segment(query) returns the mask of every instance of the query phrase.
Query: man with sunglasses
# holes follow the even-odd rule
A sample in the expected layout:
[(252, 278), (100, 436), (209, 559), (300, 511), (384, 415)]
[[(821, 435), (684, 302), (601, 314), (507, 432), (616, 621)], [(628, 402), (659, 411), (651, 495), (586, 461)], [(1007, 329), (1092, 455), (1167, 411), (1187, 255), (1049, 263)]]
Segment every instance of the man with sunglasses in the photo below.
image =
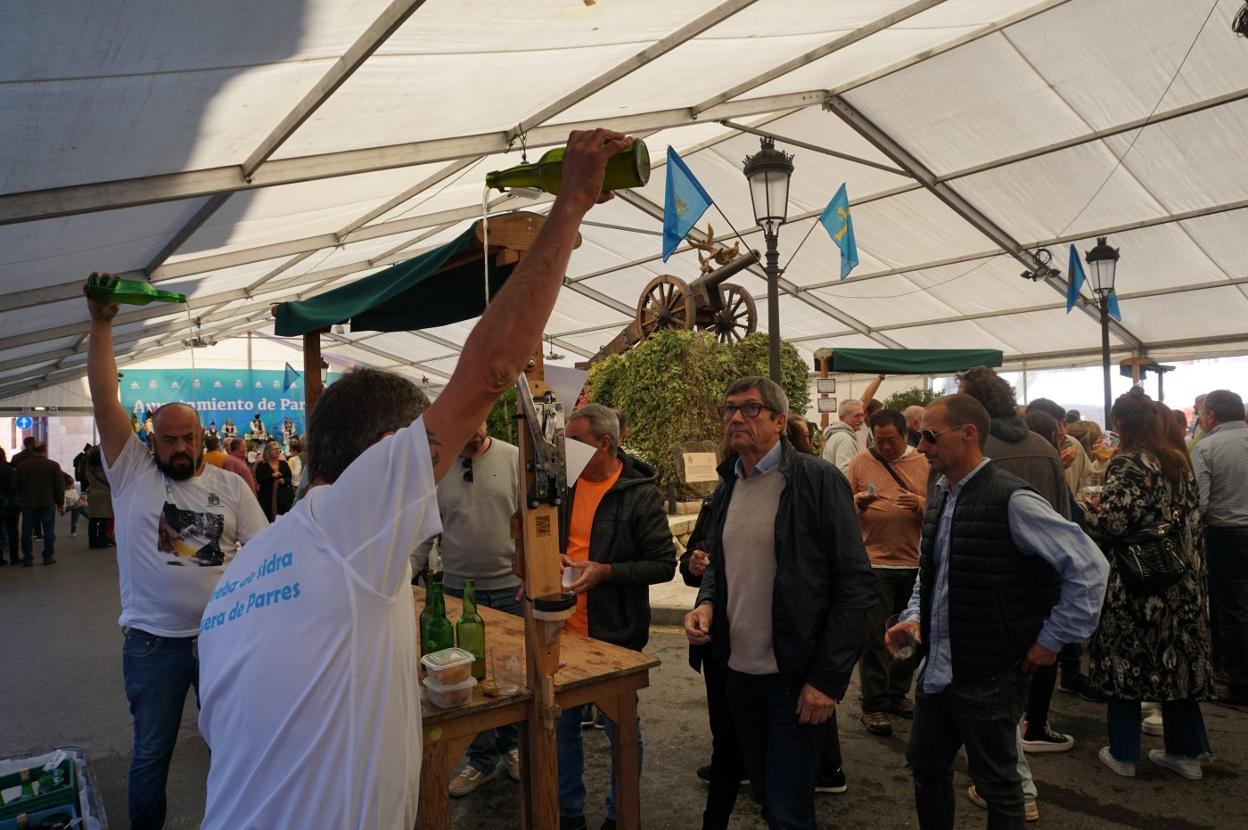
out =
[[(511, 569), (515, 543), (510, 534), (510, 519), (518, 509), (518, 447), (487, 435), (487, 425), (482, 422), (458, 456), (458, 463), (437, 485), (437, 503), (443, 530), (438, 542), (445, 594), (462, 598), (466, 579), (474, 580), (477, 604), (519, 616), (524, 609), (516, 594), (520, 579)], [(517, 726), (510, 725), (480, 733), (466, 751), (467, 763), (448, 785), (451, 797), (463, 797), (498, 776), (500, 758), (512, 780), (520, 780)], [(422, 545), (413, 556), (413, 573), (424, 569), (433, 542)]]
[(726, 668), (725, 687), (752, 786), (772, 830), (813, 830), (816, 826), (814, 796), (825, 726), (844, 694), (861, 647), (863, 620), (876, 592), (847, 480), (831, 463), (796, 451), (784, 437), (789, 403), (780, 385), (761, 377), (745, 377), (734, 382), (727, 391), (721, 413), (729, 455), (719, 469), (721, 482), (713, 496), (701, 547), (709, 555), (695, 607), (683, 620), (689, 642), (696, 646), (711, 643), (713, 659)]
[(991, 426), (987, 409), (970, 395), (956, 394), (933, 401), (924, 414), (919, 448), (940, 478), (929, 491), (921, 536), (919, 574), (908, 607), (886, 635), (887, 650), (898, 660), (916, 643), (921, 662), (913, 726), (907, 756), (913, 775), (920, 830), (953, 830), (955, 811), (952, 768), (959, 749), (964, 746), (977, 793), (987, 804), (987, 827), (993, 830), (1023, 830), (1026, 812), (1020, 771), (1017, 726), (1024, 707), (1029, 676), (1040, 667), (1053, 665), (1063, 645), (1089, 637), (1097, 626), (1109, 566), (1094, 543), (1019, 477), (996, 466), (982, 451)]

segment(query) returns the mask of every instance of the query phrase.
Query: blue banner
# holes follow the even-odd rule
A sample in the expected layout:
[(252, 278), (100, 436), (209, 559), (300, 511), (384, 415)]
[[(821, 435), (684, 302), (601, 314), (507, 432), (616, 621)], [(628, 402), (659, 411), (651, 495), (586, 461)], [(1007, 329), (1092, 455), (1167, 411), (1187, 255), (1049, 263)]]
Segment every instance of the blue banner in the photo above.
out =
[[(285, 373), (280, 370), (259, 370), (197, 369), (194, 374), (188, 369), (123, 370), (120, 388), (122, 406), (141, 419), (165, 403), (179, 401), (188, 403), (195, 407), (206, 430), (213, 425), (221, 433), (227, 419), (231, 420), (240, 437), (245, 435), (253, 418), (258, 414), (268, 434), (280, 438), (285, 420), (291, 418), (296, 436), (305, 432), (303, 378), (292, 381), (285, 389)], [(336, 372), (329, 375), (330, 383), (337, 378)]]

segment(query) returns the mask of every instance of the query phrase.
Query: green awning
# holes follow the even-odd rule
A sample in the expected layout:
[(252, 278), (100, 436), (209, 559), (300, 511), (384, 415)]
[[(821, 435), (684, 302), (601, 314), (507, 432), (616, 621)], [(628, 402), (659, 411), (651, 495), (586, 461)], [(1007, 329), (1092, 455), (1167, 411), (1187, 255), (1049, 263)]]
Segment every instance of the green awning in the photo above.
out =
[[(373, 275), (309, 299), (277, 304), (275, 332), (278, 336), (297, 336), (349, 321), (352, 331), (412, 331), (450, 324), (479, 316), (485, 309), (482, 257), (460, 257), (478, 250), (473, 241), (474, 228), (470, 227), (454, 241), (412, 259), (399, 263)], [(515, 267), (511, 265), (490, 267), (489, 287), (491, 299), (500, 289)], [(466, 259), (462, 264), (454, 265), (457, 258)]]
[[(835, 372), (848, 372), (894, 374), (947, 374), (979, 366), (995, 367), (1003, 365), (1003, 354), (1000, 350), (979, 349), (843, 349), (832, 349), (829, 370)], [(815, 370), (819, 369), (819, 360), (815, 359)]]

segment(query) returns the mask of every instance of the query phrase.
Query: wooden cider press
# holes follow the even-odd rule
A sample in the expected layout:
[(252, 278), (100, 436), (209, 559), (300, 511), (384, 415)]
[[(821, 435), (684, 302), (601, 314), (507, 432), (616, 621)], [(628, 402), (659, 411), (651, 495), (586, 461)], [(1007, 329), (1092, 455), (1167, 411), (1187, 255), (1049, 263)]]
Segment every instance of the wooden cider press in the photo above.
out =
[(545, 383), (540, 346), (517, 382), (517, 413), (519, 440), (519, 511), (513, 519), (513, 536), (516, 540), (513, 570), (523, 580), (527, 684), (533, 692), (537, 718), (530, 718), (530, 725), (539, 723), (545, 734), (540, 741), (553, 749), (557, 714), (554, 677), (560, 666), (560, 636), (565, 623), (576, 609), (577, 595), (564, 591), (561, 582), (560, 545), (560, 508), (567, 494), (564, 435), (567, 402), (556, 401), (550, 387)]

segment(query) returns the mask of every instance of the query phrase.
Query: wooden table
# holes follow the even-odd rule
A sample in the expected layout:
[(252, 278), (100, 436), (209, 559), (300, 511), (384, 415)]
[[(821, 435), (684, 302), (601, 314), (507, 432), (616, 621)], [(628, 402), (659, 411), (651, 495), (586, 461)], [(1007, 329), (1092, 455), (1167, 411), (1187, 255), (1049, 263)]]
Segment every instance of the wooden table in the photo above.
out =
[[(487, 680), (511, 659), (519, 669), (505, 679), (519, 686), (519, 692), (509, 697), (487, 698), (477, 686), (470, 704), (452, 709), (438, 709), (429, 700), (422, 683), (423, 756), (417, 828), (443, 830), (450, 827), (448, 786), (450, 773), (478, 733), (502, 726), (526, 721), (532, 711), (533, 692), (524, 686), (524, 619), (479, 605), (486, 627), (487, 661)], [(636, 692), (649, 684), (649, 671), (661, 662), (655, 657), (565, 631), (561, 635), (560, 658), (564, 665), (556, 675), (556, 703), (563, 710), (594, 702), (617, 726), (613, 751), (616, 795), (617, 825), (621, 830), (640, 830), (639, 763), (637, 751)], [(530, 805), (534, 794), (548, 788), (557, 791), (557, 758), (531, 758), (525, 729), (520, 730), (521, 765), (523, 802)], [(446, 596), (447, 617), (457, 621), (460, 611), (460, 600)], [(548, 830), (530, 821), (527, 807), (522, 811), (526, 830)], [(423, 589), (414, 587), (416, 614), (424, 607)]]

